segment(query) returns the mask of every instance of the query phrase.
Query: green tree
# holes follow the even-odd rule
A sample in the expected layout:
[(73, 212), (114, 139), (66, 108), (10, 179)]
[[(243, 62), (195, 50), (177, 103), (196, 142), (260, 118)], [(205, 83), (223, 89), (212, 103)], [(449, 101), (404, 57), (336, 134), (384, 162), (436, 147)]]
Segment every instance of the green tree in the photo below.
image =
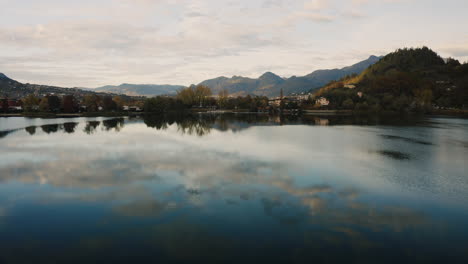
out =
[(60, 98), (58, 96), (54, 95), (49, 95), (45, 97), (47, 98), (50, 111), (57, 112), (61, 111), (60, 110), (61, 104)]
[(102, 98), (102, 107), (104, 111), (113, 111), (117, 109), (117, 104), (113, 101), (112, 97), (108, 96), (106, 96)]
[(342, 107), (345, 109), (354, 109), (354, 103), (352, 99), (351, 98), (347, 98), (349, 99), (344, 100), (342, 104)]
[(417, 89), (414, 92), (415, 100), (418, 105), (418, 107), (425, 109), (429, 108), (431, 105), (431, 104), (433, 97), (433, 93), (431, 89), (426, 87), (425, 88)]
[(159, 114), (161, 114), (165, 113), (168, 109), (169, 104), (168, 103), (166, 99), (160, 96), (158, 96), (156, 97), (147, 99), (144, 104), (144, 111), (147, 112)]
[(355, 107), (355, 110), (358, 111), (366, 111), (370, 108), (369, 107), (367, 102), (363, 102), (361, 103), (357, 103)]

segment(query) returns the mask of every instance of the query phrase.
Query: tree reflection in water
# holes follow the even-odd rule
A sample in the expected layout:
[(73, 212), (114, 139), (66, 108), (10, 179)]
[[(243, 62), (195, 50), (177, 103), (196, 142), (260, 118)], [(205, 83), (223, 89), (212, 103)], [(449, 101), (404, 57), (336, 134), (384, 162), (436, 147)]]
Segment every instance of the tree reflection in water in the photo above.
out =
[[(149, 127), (159, 130), (165, 130), (175, 124), (180, 134), (203, 136), (210, 134), (213, 130), (238, 132), (253, 126), (311, 125), (318, 126), (351, 125), (391, 125), (395, 126), (428, 125), (433, 125), (423, 118), (411, 117), (387, 117), (350, 115), (346, 116), (333, 115), (329, 116), (305, 115), (300, 116), (294, 115), (278, 115), (274, 116), (265, 114), (245, 114), (239, 113), (225, 114), (221, 114), (199, 113), (201, 114), (177, 114), (155, 115), (144, 115), (140, 117), (124, 118), (122, 117), (109, 119), (102, 121), (92, 120), (86, 122), (83, 131), (89, 135), (96, 133), (101, 125), (103, 131), (112, 131), (119, 132), (123, 129), (126, 122), (140, 122), (141, 120)], [(70, 134), (74, 133), (80, 122), (67, 122), (59, 124), (45, 124), (40, 126), (43, 132), (48, 134), (55, 133), (62, 130), (66, 133)], [(21, 128), (0, 131), (0, 139), (23, 129)], [(29, 135), (37, 135), (37, 130), (38, 126), (28, 126), (23, 128)], [(412, 142), (411, 139), (401, 138), (385, 135), (383, 137), (390, 139), (398, 139)], [(416, 143), (431, 145), (422, 141)]]
[(43, 132), (48, 133), (46, 134), (54, 133), (58, 132), (59, 128), (63, 127), (62, 126), (58, 124), (50, 124), (46, 125), (42, 125), (41, 127)]
[(64, 123), (63, 126), (65, 132), (70, 134), (75, 132), (75, 129), (78, 124), (79, 123), (73, 122), (67, 122), (69, 123)]
[(104, 120), (103, 123), (103, 125), (106, 131), (109, 131), (113, 129), (118, 132), (122, 130), (124, 126), (124, 118), (116, 118), (114, 119)]
[(85, 123), (87, 124), (86, 125), (84, 129), (84, 132), (89, 135), (95, 133), (96, 129), (100, 124), (102, 122), (98, 121), (89, 121)]
[(34, 135), (36, 132), (36, 127), (34, 126), (28, 126), (30, 127), (26, 127), (25, 129), (30, 135)]
[(180, 133), (185, 134), (203, 136), (209, 134), (213, 129), (221, 131), (239, 131), (254, 126), (303, 125), (325, 126), (344, 125), (383, 125), (390, 124), (400, 126), (412, 125), (416, 123), (422, 124), (426, 121), (422, 119), (411, 117), (388, 117), (349, 115), (329, 115), (325, 116), (309, 115), (304, 115), (300, 116), (294, 115), (280, 115), (252, 114), (244, 114), (240, 113), (232, 114), (218, 114), (203, 113), (199, 114), (193, 114), (149, 115), (145, 115), (142, 117), (145, 124), (149, 127), (159, 130), (165, 130), (175, 123)]
[[(59, 120), (26, 120), (21, 128), (11, 127), (2, 132), (7, 138), (0, 141), (4, 156), (0, 165), (0, 262), (13, 263), (49, 262), (52, 255), (63, 263), (134, 262), (133, 256), (148, 256), (142, 263), (241, 263), (255, 260), (268, 263), (305, 263), (320, 262), (391, 263), (408, 262), (467, 263), (466, 202), (466, 191), (462, 157), (466, 154), (466, 128), (450, 126), (450, 133), (440, 133), (442, 128), (433, 129), (436, 118), (430, 126), (402, 129), (385, 127), (345, 129), (329, 127), (317, 129), (310, 127), (354, 124), (369, 125), (386, 123), (384, 119), (348, 116), (278, 116), (243, 114), (191, 114), (109, 119), (72, 119), (79, 124), (70, 122), (58, 124)], [(438, 175), (428, 175), (428, 169), (443, 172)], [(156, 132), (166, 129), (179, 135)], [(317, 141), (321, 141), (325, 147), (317, 147)]]

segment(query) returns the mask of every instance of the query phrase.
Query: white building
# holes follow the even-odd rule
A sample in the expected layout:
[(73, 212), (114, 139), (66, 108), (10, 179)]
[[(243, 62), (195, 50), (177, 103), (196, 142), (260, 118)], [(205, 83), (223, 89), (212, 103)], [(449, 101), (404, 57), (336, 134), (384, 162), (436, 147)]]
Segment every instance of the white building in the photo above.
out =
[(330, 102), (329, 100), (324, 97), (321, 97), (316, 100), (316, 104), (318, 104), (322, 106), (328, 106)]

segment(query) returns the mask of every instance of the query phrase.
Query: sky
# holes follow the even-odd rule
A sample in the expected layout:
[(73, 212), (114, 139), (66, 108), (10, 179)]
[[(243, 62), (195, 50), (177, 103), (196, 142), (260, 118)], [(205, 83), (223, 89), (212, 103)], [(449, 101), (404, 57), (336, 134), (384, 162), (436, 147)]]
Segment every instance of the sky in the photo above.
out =
[(318, 69), (338, 68), (345, 67), (365, 59), (372, 55), (384, 55), (399, 48), (428, 46), (444, 57), (453, 57), (463, 62), (468, 61), (468, 1), (463, 0), (242, 0), (27, 0), (0, 0), (0, 71), (13, 79), (23, 82), (71, 87), (95, 87), (125, 83), (190, 85), (213, 77), (238, 75), (256, 78), (265, 72), (270, 71), (284, 77), (304, 75)]

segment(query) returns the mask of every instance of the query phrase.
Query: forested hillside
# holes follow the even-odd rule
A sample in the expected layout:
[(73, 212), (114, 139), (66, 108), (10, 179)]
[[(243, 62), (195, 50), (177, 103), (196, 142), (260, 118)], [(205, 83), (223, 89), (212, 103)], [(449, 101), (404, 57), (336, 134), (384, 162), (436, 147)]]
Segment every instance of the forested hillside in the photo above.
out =
[(330, 83), (316, 92), (314, 97), (325, 97), (330, 101), (329, 108), (342, 109), (375, 110), (386, 110), (397, 111), (420, 110), (425, 111), (434, 108), (466, 108), (468, 104), (468, 63), (462, 64), (458, 61), (450, 58), (445, 60), (428, 47), (412, 49), (400, 49), (387, 55), (375, 64), (369, 67), (359, 75), (352, 75)]

